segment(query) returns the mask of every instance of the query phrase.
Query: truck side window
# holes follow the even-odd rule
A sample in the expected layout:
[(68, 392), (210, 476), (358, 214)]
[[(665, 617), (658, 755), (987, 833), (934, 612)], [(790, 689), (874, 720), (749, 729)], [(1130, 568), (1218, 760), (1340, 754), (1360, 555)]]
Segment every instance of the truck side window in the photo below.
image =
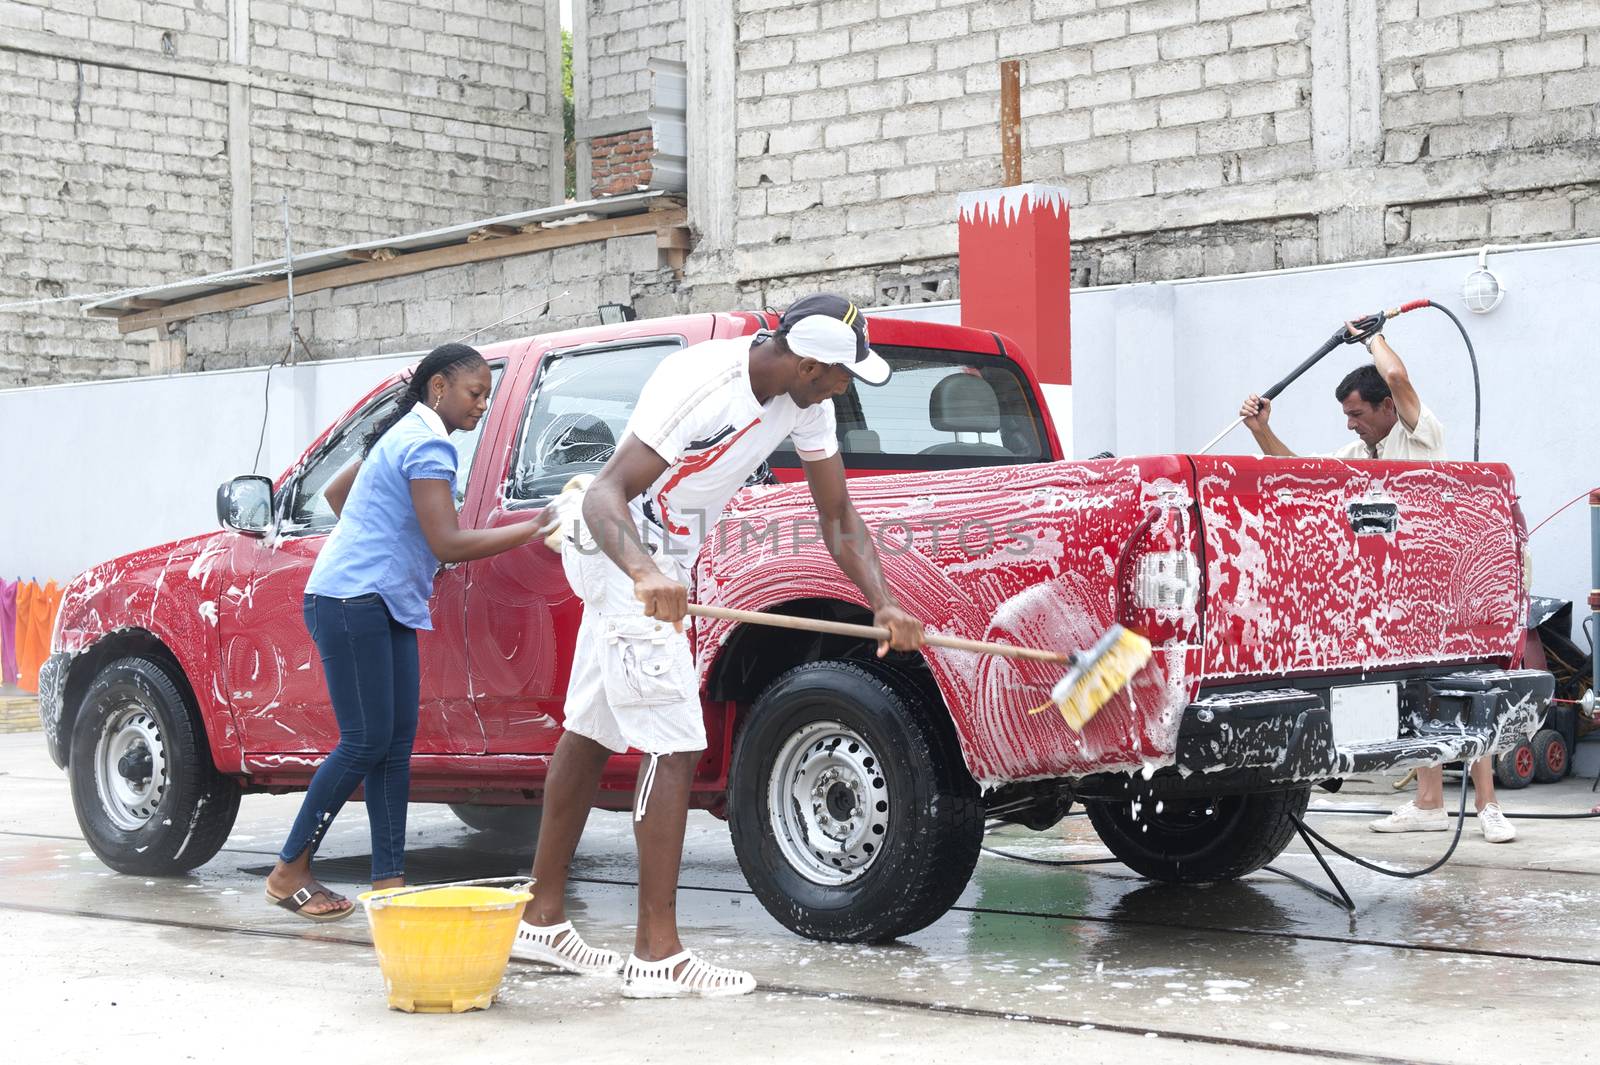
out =
[(519, 431), (511, 474), (505, 489), (507, 501), (543, 499), (558, 494), (569, 479), (577, 474), (597, 472), (612, 455), (623, 434), (644, 384), (665, 356), (686, 346), (680, 337), (658, 337), (549, 353), (544, 358)]
[[(894, 367), (890, 382), (878, 388), (852, 384), (847, 393), (833, 400), (840, 448), (846, 467), (873, 469), (922, 469), (1035, 462), (1046, 458), (1046, 438), (1040, 414), (1026, 382), (1008, 359), (984, 354), (879, 345), (873, 347)], [(774, 467), (795, 468), (800, 462), (788, 442), (772, 459)]]
[[(288, 519), (288, 531), (299, 533), (327, 532), (333, 528), (337, 520), (324, 495), (327, 485), (339, 471), (360, 456), (366, 435), (399, 401), (404, 385), (396, 384), (359, 411), (334, 433), (302, 473), (294, 489)], [(471, 432), (452, 434), (451, 440), (458, 452), (458, 474), (454, 492), (457, 507), (462, 506), (472, 461), (482, 432), (491, 418), (486, 414)], [(497, 388), (506, 364), (501, 360), (490, 364), (493, 384)], [(494, 395), (491, 390), (491, 410)]]

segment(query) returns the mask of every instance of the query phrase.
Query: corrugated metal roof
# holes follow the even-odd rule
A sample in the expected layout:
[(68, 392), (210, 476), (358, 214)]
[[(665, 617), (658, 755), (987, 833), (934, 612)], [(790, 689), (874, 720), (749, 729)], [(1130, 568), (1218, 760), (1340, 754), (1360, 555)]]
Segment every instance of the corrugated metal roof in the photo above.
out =
[[(588, 220), (647, 212), (654, 201), (671, 195), (665, 191), (655, 190), (564, 204), (474, 221), (434, 230), (293, 255), (293, 272), (296, 277), (381, 256), (386, 250), (402, 254), (469, 242), (477, 236), (574, 224)], [(85, 305), (84, 313), (125, 313), (243, 288), (261, 280), (283, 278), (289, 262), (281, 258), (237, 269), (119, 294), (112, 298)]]

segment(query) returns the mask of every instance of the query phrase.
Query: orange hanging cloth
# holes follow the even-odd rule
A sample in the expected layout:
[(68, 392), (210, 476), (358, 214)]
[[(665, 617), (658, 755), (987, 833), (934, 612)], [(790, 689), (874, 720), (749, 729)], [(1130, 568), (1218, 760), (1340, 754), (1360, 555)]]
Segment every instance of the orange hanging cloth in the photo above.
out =
[[(17, 599), (17, 634), (18, 686), (25, 691), (36, 692), (38, 688), (38, 673), (47, 653), (38, 640), (37, 633), (39, 627), (37, 619), (47, 608), (43, 590), (33, 580), (19, 588)], [(44, 642), (48, 643), (48, 632)]]
[(41, 664), (48, 659), (51, 649), (51, 640), (65, 591), (52, 579), (46, 585), (43, 592), (46, 608), (40, 634), (40, 648), (39, 652)]

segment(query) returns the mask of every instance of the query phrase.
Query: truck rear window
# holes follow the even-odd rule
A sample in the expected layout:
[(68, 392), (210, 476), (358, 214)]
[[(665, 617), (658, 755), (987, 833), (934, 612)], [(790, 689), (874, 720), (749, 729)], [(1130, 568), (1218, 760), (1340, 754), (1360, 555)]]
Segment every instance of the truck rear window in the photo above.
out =
[[(874, 349), (890, 363), (894, 371), (887, 385), (874, 387), (853, 383), (848, 392), (834, 400), (840, 449), (848, 469), (936, 469), (1037, 462), (1048, 458), (1044, 426), (1031, 388), (1012, 362), (1000, 356), (875, 344)], [(788, 442), (771, 457), (772, 467), (797, 468), (801, 462)]]

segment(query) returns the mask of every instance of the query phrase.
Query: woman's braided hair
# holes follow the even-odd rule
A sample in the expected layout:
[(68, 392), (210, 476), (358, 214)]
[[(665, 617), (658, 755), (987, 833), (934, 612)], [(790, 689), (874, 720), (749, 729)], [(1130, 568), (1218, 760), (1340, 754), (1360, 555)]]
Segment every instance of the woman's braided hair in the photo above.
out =
[(429, 383), (434, 377), (442, 374), (448, 379), (454, 378), (459, 372), (487, 365), (481, 354), (470, 346), (459, 343), (447, 343), (432, 350), (417, 366), (405, 391), (400, 398), (395, 409), (383, 418), (368, 434), (363, 445), (363, 456), (367, 455), (382, 436), (411, 411), (416, 403), (425, 403)]

